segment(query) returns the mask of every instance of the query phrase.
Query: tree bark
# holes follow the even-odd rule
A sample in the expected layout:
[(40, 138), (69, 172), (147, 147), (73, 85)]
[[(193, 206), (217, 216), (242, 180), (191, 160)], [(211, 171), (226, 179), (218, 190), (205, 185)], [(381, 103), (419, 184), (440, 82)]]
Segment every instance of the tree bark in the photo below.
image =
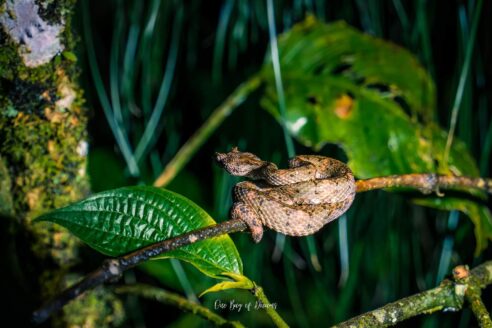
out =
[[(79, 243), (70, 233), (58, 226), (46, 223), (32, 224), (32, 219), (42, 213), (82, 198), (89, 192), (89, 183), (86, 175), (87, 143), (87, 111), (83, 106), (84, 102), (81, 89), (76, 82), (78, 72), (74, 52), (75, 40), (71, 28), (71, 16), (74, 10), (75, 0), (50, 1), (46, 0), (0, 0), (0, 212), (2, 216), (2, 238), (7, 237), (9, 247), (2, 248), (4, 267), (8, 269), (2, 282), (12, 289), (9, 280), (23, 277), (26, 281), (22, 284), (27, 290), (11, 300), (9, 306), (12, 310), (7, 312), (16, 317), (14, 322), (19, 322), (19, 318), (29, 319), (29, 315), (21, 315), (24, 310), (27, 314), (33, 309), (28, 306), (37, 306), (44, 300), (51, 297), (77, 277), (66, 275), (77, 260)], [(64, 314), (56, 318), (54, 324), (58, 326), (73, 325), (88, 327), (99, 327), (112, 322), (107, 318), (114, 308), (119, 308), (117, 299), (100, 289), (64, 309)], [(30, 301), (26, 303), (20, 295), (27, 296)], [(112, 315), (114, 320), (122, 316)]]

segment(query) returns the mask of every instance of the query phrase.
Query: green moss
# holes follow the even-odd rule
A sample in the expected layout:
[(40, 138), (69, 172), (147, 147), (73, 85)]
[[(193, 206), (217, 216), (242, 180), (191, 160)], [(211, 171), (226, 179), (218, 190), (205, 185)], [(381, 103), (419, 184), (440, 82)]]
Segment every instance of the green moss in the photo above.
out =
[[(80, 108), (76, 107), (69, 112), (61, 112), (55, 109), (51, 111), (41, 112), (36, 111), (32, 113), (20, 112), (13, 118), (4, 116), (0, 118), (1, 139), (0, 152), (5, 158), (10, 168), (13, 179), (12, 185), (15, 212), (26, 218), (26, 225), (30, 226), (30, 219), (50, 209), (59, 207), (77, 199), (83, 198), (88, 189), (85, 173), (86, 157), (76, 152), (80, 142), (86, 139), (86, 120), (84, 114)], [(32, 228), (36, 236), (40, 237), (40, 244), (34, 247), (43, 257), (47, 255), (54, 256), (61, 263), (67, 263), (69, 256), (73, 252), (62, 246), (74, 245), (73, 241), (60, 243), (61, 239), (56, 228), (47, 229), (42, 226), (34, 225)], [(47, 245), (55, 246), (56, 252), (45, 247)], [(50, 113), (47, 118), (46, 112)]]
[(125, 316), (122, 302), (112, 293), (106, 289), (99, 287), (86, 293), (75, 302), (69, 303), (64, 309), (65, 318), (69, 318), (70, 322), (70, 326), (94, 328), (115, 327), (120, 325), (123, 321)]
[(30, 68), (23, 65), (19, 65), (16, 73), (18, 78), (25, 81), (33, 83), (52, 84), (55, 82), (53, 78), (55, 66), (52, 60), (51, 62), (34, 68)]
[[(15, 182), (16, 188), (21, 189), (27, 192), (41, 186), (52, 185), (54, 195), (64, 194), (71, 197), (76, 196), (67, 187), (76, 177), (85, 164), (85, 159), (75, 152), (78, 142), (85, 139), (85, 123), (83, 118), (60, 114), (58, 119), (68, 120), (68, 122), (53, 123), (44, 118), (34, 114), (19, 113), (14, 119), (3, 118), (4, 126), (8, 128), (4, 132), (4, 140), (1, 150), (9, 159), (11, 164), (15, 164), (14, 173), (18, 178)], [(54, 204), (45, 204), (51, 209)], [(28, 207), (34, 209), (34, 203)], [(77, 124), (71, 124), (72, 119)]]
[[(3, 81), (3, 79), (12, 80), (15, 75), (15, 69), (19, 64), (21, 60), (17, 52), (17, 48), (14, 43), (4, 31), (0, 26), (0, 40), (3, 42), (0, 42), (0, 77)], [(2, 81), (0, 81), (0, 86), (3, 90)]]
[(0, 155), (0, 213), (9, 214), (13, 214), (13, 202), (11, 194), (11, 182), (8, 170), (3, 160)]
[[(75, 300), (63, 307), (63, 316), (54, 317), (52, 321), (52, 327), (114, 327), (119, 326), (123, 321), (125, 316), (122, 302), (109, 290), (100, 286), (83, 294)], [(56, 270), (46, 271), (39, 277), (39, 281), (43, 286), (42, 299), (49, 299), (55, 296), (58, 291), (72, 285), (82, 277), (77, 274), (70, 274), (63, 269)]]
[[(76, 152), (79, 142), (86, 139), (85, 127), (86, 123), (85, 115), (80, 106), (83, 101), (79, 95), (68, 109), (57, 108), (56, 104), (63, 96), (61, 91), (63, 87), (70, 88), (77, 96), (81, 91), (69, 81), (74, 78), (76, 70), (73, 62), (61, 57), (57, 65), (54, 60), (47, 64), (32, 68), (25, 67), (17, 51), (17, 45), (0, 29), (1, 36), (0, 65), (0, 141), (0, 153), (4, 154), (13, 178), (14, 206), (17, 213), (24, 214), (28, 219), (39, 213), (82, 197), (87, 188), (86, 178), (80, 175), (85, 169), (85, 156), (81, 156)], [(69, 13), (75, 2), (70, 1), (42, 1), (38, 3), (46, 19), (50, 17), (55, 20)], [(65, 34), (70, 34), (70, 27), (68, 23)]]
[(39, 14), (42, 19), (47, 22), (51, 25), (60, 24), (62, 21), (62, 17), (65, 19), (70, 16), (76, 3), (76, 0), (35, 0), (35, 2), (39, 8)]
[[(62, 68), (70, 74), (76, 71), (72, 61), (65, 58), (58, 54), (49, 63), (32, 68), (24, 66), (21, 58), (18, 53), (18, 46), (2, 28), (0, 28), (0, 44), (1, 48), (0, 55), (0, 77), (10, 80), (16, 77), (27, 82), (38, 83), (46, 83), (50, 82), (56, 69)], [(75, 46), (76, 40), (71, 30), (71, 13), (75, 4), (76, 0), (58, 0), (56, 1), (34, 1), (38, 4), (40, 17), (49, 24), (51, 25), (64, 23), (64, 29), (60, 36), (61, 42), (64, 46), (65, 51), (71, 51)]]
[[(89, 191), (86, 173), (86, 155), (82, 150), (81, 143), (87, 139), (86, 127), (87, 119), (83, 104), (82, 91), (74, 82), (79, 74), (73, 58), (59, 54), (48, 63), (34, 68), (26, 67), (18, 53), (17, 44), (0, 28), (0, 202), (6, 206), (0, 209), (12, 212), (21, 219), (24, 227), (32, 235), (31, 249), (40, 262), (54, 264), (50, 268), (36, 274), (32, 279), (39, 280), (43, 300), (49, 298), (66, 285), (68, 272), (77, 258), (79, 241), (65, 229), (55, 224), (43, 223), (32, 224), (32, 219), (40, 214), (85, 197)], [(122, 303), (107, 290), (97, 289), (70, 303), (64, 310), (64, 315), (55, 320), (58, 326), (102, 327), (122, 322), (123, 313)], [(75, 39), (72, 34), (70, 13), (73, 8), (75, 0), (39, 1), (42, 19), (58, 24), (62, 16), (66, 26), (61, 36), (66, 51), (71, 52), (75, 44)]]

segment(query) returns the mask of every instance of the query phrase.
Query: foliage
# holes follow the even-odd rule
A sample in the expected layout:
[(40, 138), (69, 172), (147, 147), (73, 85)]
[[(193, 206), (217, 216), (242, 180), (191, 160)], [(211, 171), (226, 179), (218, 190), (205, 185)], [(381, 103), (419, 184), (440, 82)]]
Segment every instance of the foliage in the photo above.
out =
[[(492, 133), (490, 103), (490, 65), (486, 60), (491, 42), (485, 38), (492, 22), (483, 20), (490, 11), (490, 5), (481, 12), (475, 1), (469, 3), (378, 1), (268, 1), (274, 11), (268, 16), (264, 0), (225, 0), (221, 2), (135, 1), (80, 2), (81, 9), (76, 18), (84, 42), (80, 52), (61, 52), (58, 60), (70, 67), (80, 65), (85, 92), (94, 115), (90, 123), (89, 173), (94, 191), (104, 192), (44, 216), (45, 220), (60, 222), (97, 250), (115, 256), (178, 233), (213, 223), (209, 215), (226, 220), (231, 203), (230, 190), (236, 180), (215, 169), (209, 155), (235, 145), (284, 166), (289, 140), (293, 136), (296, 153), (316, 153), (347, 160), (359, 178), (398, 173), (429, 172), (490, 176)], [(245, 275), (228, 275), (234, 280), (220, 283), (201, 299), (212, 310), (216, 300), (251, 301), (246, 293), (228, 288), (260, 284), (286, 321), (300, 327), (337, 322), (402, 297), (435, 286), (454, 264), (478, 262), (491, 254), (486, 242), (492, 235), (491, 216), (483, 195), (464, 192), (448, 193), (443, 197), (425, 197), (412, 193), (389, 193), (380, 191), (359, 195), (347, 215), (310, 238), (286, 238), (267, 232), (261, 244), (253, 246), (246, 235), (207, 241), (207, 249), (191, 246), (190, 253), (174, 252), (171, 257), (188, 261), (215, 278), (227, 270)], [(235, 88), (253, 75), (265, 83), (244, 102), (188, 160), (189, 164), (163, 191), (143, 186), (109, 190), (124, 185), (152, 184), (178, 150)], [(149, 261), (125, 278), (149, 281), (177, 290), (192, 299), (215, 282), (184, 263), (173, 261)], [(198, 326), (197, 318), (177, 315), (163, 318), (160, 311), (138, 311), (154, 304), (150, 301), (128, 298), (125, 307), (129, 326), (151, 323)], [(470, 326), (470, 312), (425, 316), (409, 321), (408, 326)], [(220, 314), (251, 327), (272, 324), (263, 313), (226, 311)], [(460, 112), (448, 164), (443, 157), (453, 99), (457, 100)], [(133, 203), (148, 211), (147, 202), (156, 202), (174, 214), (150, 212), (123, 214), (115, 207)], [(10, 79), (27, 73), (11, 71), (11, 56), (1, 56), (0, 73)], [(64, 141), (66, 132), (42, 131), (41, 138), (33, 135), (31, 142), (37, 146), (59, 133)], [(2, 121), (9, 120), (20, 109), (0, 99), (6, 109)], [(474, 48), (470, 35), (482, 12), (482, 19)], [(10, 183), (35, 190), (36, 180), (21, 180)], [(471, 71), (462, 70), (466, 52), (472, 51)], [(271, 32), (276, 27), (280, 32), (277, 58)], [(461, 99), (456, 92), (458, 81), (466, 81)], [(80, 171), (60, 155), (61, 166)], [(52, 68), (44, 66), (32, 77), (42, 76)], [(230, 259), (221, 258), (220, 247), (227, 247)], [(50, 169), (42, 174), (43, 181), (57, 173)], [(101, 194), (113, 199), (111, 203), (100, 203)], [(93, 217), (93, 208), (110, 211)], [(34, 108), (21, 108), (42, 112), (39, 98)], [(457, 210), (465, 213), (471, 220), (461, 220)], [(153, 230), (141, 240), (129, 239)], [(23, 162), (31, 158), (29, 153), (19, 155)], [(278, 72), (271, 69), (277, 59), (280, 64)], [(110, 226), (104, 219), (119, 217)], [(167, 229), (155, 230), (157, 221)], [(121, 232), (116, 238), (106, 233)], [(283, 125), (289, 134), (283, 139)], [(94, 226), (105, 230), (95, 234)], [(196, 213), (192, 221), (186, 213)]]
[[(387, 63), (366, 65), (365, 59), (347, 70), (332, 56), (338, 75), (329, 77), (330, 69), (326, 70), (323, 82), (333, 87), (309, 82), (310, 74), (300, 83), (289, 82), (288, 70), (308, 69), (314, 59), (307, 55), (297, 58), (290, 67), (281, 66), (287, 117), (296, 106), (316, 122), (295, 145), (297, 153), (312, 153), (305, 145), (315, 145), (321, 154), (349, 160), (359, 177), (443, 168), (432, 160), (441, 156), (445, 132), (436, 124), (446, 127), (467, 44), (472, 6), (419, 2), (409, 3), (295, 1), (274, 3), (275, 24), (279, 31), (288, 30), (310, 12), (319, 22), (343, 20), (373, 36), (359, 36), (357, 32), (340, 24), (319, 28), (338, 29), (356, 39), (360, 50), (374, 43), (385, 49)], [(113, 36), (94, 32), (94, 43), (85, 47), (95, 49), (103, 81), (95, 90), (106, 89), (115, 114), (121, 103), (122, 121), (130, 143), (135, 148), (151, 115), (152, 109), (167, 71), (168, 55), (173, 47), (179, 47), (172, 85), (156, 133), (161, 137), (139, 163), (140, 174), (131, 178), (131, 170), (117, 168), (127, 161), (125, 156), (112, 152), (111, 136), (100, 110), (95, 111), (96, 118), (92, 123), (94, 154), (106, 151), (118, 172), (112, 180), (97, 178), (98, 191), (142, 180), (150, 184), (182, 145), (236, 86), (260, 70), (267, 83), (260, 102), (271, 113), (278, 113), (275, 80), (270, 67), (272, 55), (268, 49), (268, 22), (265, 2), (235, 0), (218, 4), (191, 2), (184, 10), (179, 42), (171, 43), (173, 27), (180, 5), (173, 2), (143, 4), (139, 1), (103, 6), (91, 5), (89, 15), (93, 32), (104, 30), (108, 22), (97, 17), (114, 17)], [(473, 248), (484, 248), (483, 238), (473, 239), (473, 226), (454, 211), (448, 213), (410, 204), (405, 200), (420, 195), (374, 192), (359, 196), (346, 217), (320, 231), (311, 242), (303, 238), (286, 240), (282, 252), (276, 236), (269, 231), (262, 243), (253, 248), (246, 236), (233, 236), (244, 263), (244, 274), (264, 287), (271, 300), (279, 303), (280, 312), (289, 323), (305, 327), (321, 321), (333, 323), (417, 291), (433, 287), (454, 264), (473, 261)], [(237, 145), (266, 159), (285, 165), (287, 157), (281, 127), (259, 108), (258, 92), (230, 116), (167, 188), (182, 193), (218, 218), (226, 218), (230, 203), (230, 189), (235, 181), (212, 166), (210, 154)], [(457, 133), (451, 156), (459, 171), (471, 169), (466, 174), (478, 174), (472, 158), (479, 159), (480, 175), (488, 177), (491, 142), (490, 116), (487, 111), (489, 99), (479, 81), (486, 81), (483, 25), (479, 30), (471, 77), (463, 98)], [(325, 142), (340, 144), (341, 129), (316, 115), (320, 107), (305, 103), (310, 91), (325, 102), (340, 100), (342, 115), (348, 104), (370, 108), (357, 122), (374, 128), (357, 129), (357, 139), (344, 135), (344, 151)], [(158, 278), (164, 286), (181, 289), (189, 296), (206, 288), (208, 282), (184, 265), (184, 272), (158, 260), (145, 265), (145, 272)], [(409, 326), (454, 323), (460, 320), (463, 327), (467, 326), (470, 313), (423, 317), (410, 322)], [(465, 210), (470, 205), (478, 207), (472, 218), (485, 217), (478, 208), (488, 211), (477, 199), (463, 200), (463, 194), (450, 194), (450, 204), (440, 204), (441, 208)], [(280, 60), (283, 64), (285, 42), (294, 36), (303, 43), (303, 23), (279, 40)], [(219, 297), (245, 300), (241, 293), (204, 295), (204, 302), (210, 309)], [(248, 325), (261, 323), (261, 317), (253, 317), (248, 313), (227, 313)], [(354, 70), (360, 75), (369, 75), (377, 81), (364, 81), (367, 89), (355, 84)], [(326, 46), (328, 52), (352, 49), (342, 39), (340, 44)], [(475, 220), (478, 236), (487, 236), (486, 221)], [(97, 95), (89, 81), (87, 90), (92, 105), (98, 108)], [(324, 45), (306, 43), (296, 48), (303, 54)], [(374, 38), (374, 36), (402, 45), (417, 56), (417, 61), (407, 51)], [(104, 165), (92, 165), (91, 176), (100, 176)], [(397, 148), (382, 146), (390, 132)], [(111, 45), (111, 57), (101, 50), (104, 44)], [(329, 117), (339, 123), (347, 122), (330, 112)], [(415, 153), (427, 155), (421, 159)]]
[[(337, 144), (345, 151), (349, 160), (349, 165), (358, 178), (366, 178), (396, 174), (434, 172), (440, 174), (479, 176), (478, 167), (463, 141), (455, 139), (447, 163), (443, 163), (447, 134), (435, 123), (435, 88), (431, 78), (411, 54), (400, 47), (358, 32), (344, 23), (322, 24), (312, 17), (296, 25), (279, 38), (280, 61), (286, 101), (289, 105), (284, 117), (280, 114), (274, 84), (275, 76), (269, 60), (263, 67), (268, 85), (263, 104), (277, 119), (283, 121), (290, 133), (306, 146), (318, 151), (328, 142)], [(448, 210), (459, 209), (469, 216), (475, 224), (477, 244), (476, 250), (477, 254), (486, 248), (488, 239), (492, 239), (492, 215), (486, 206), (481, 206), (464, 199), (460, 202), (455, 198), (440, 197), (432, 198), (420, 199), (420, 204)]]
[[(57, 223), (65, 227), (92, 247), (102, 253), (111, 256), (118, 256), (123, 255), (157, 242), (177, 236), (190, 231), (216, 223), (205, 211), (189, 200), (177, 194), (167, 190), (143, 186), (136, 186), (107, 191), (96, 194), (80, 202), (53, 211), (38, 218), (39, 221), (49, 221)], [(161, 258), (177, 258), (191, 263), (206, 275), (217, 277), (225, 272), (242, 273), (242, 262), (234, 245), (228, 236), (220, 236), (211, 240), (207, 240), (180, 248), (164, 254)]]

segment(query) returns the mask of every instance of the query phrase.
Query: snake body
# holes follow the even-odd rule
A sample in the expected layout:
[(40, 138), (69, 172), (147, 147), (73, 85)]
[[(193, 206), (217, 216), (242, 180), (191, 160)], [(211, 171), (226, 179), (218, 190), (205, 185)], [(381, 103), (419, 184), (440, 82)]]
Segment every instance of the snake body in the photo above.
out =
[(229, 153), (216, 153), (216, 160), (231, 175), (247, 177), (255, 181), (246, 181), (238, 183), (234, 189), (234, 202), (231, 212), (231, 219), (240, 219), (248, 225), (254, 241), (259, 243), (263, 234), (263, 226), (290, 236), (303, 236), (310, 235), (316, 232), (326, 224), (341, 216), (350, 206), (355, 196), (355, 183), (353, 175), (347, 165), (337, 160), (323, 156), (311, 155), (299, 155), (290, 160), (288, 169), (278, 169), (275, 164), (262, 160), (254, 154), (240, 151), (234, 147)]

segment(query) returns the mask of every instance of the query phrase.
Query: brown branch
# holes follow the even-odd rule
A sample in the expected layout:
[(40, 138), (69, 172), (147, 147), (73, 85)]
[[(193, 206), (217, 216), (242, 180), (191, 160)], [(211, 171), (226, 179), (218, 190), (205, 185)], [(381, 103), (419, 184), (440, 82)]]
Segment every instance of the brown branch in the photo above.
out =
[[(492, 283), (492, 261), (488, 261), (478, 266), (474, 269), (465, 273), (466, 277), (461, 277), (456, 273), (463, 269), (463, 266), (455, 267), (453, 280), (446, 279), (436, 288), (422, 292), (394, 302), (387, 304), (380, 308), (355, 317), (332, 327), (340, 328), (375, 327), (386, 327), (394, 325), (409, 318), (419, 315), (432, 313), (437, 311), (448, 310), (457, 311), (461, 309), (464, 303), (466, 292), (470, 290), (483, 288)], [(478, 304), (471, 303), (472, 310)], [(485, 316), (481, 311), (481, 317)]]
[(102, 266), (86, 276), (79, 282), (68, 288), (52, 300), (33, 313), (32, 321), (35, 325), (44, 322), (53, 313), (57, 311), (70, 301), (80, 295), (84, 292), (104, 283), (119, 278), (123, 272), (151, 258), (166, 252), (206, 239), (225, 234), (246, 230), (247, 226), (244, 222), (236, 219), (227, 221), (211, 226), (195, 230), (184, 234), (143, 248), (123, 256), (117, 258), (105, 260)]
[(467, 189), (478, 189), (492, 194), (492, 179), (460, 176), (449, 176), (425, 173), (421, 174), (412, 174), (396, 175), (383, 177), (379, 177), (356, 181), (356, 188), (357, 192), (363, 192), (377, 189), (390, 188), (412, 188), (417, 189), (423, 193), (428, 194), (434, 191), (438, 193), (440, 189), (456, 189), (460, 190)]
[[(118, 258), (105, 260), (101, 267), (89, 274), (79, 282), (64, 291), (54, 299), (50, 301), (33, 314), (33, 322), (37, 324), (46, 320), (53, 312), (57, 311), (70, 301), (84, 292), (104, 283), (117, 278), (125, 271), (151, 258), (161, 254), (198, 241), (224, 234), (247, 230), (246, 224), (239, 220), (230, 220), (219, 224), (192, 231), (187, 233), (143, 248)], [(471, 188), (482, 189), (490, 193), (492, 192), (492, 180), (480, 178), (441, 176), (433, 174), (406, 174), (368, 179), (356, 181), (356, 192), (363, 192), (371, 190), (394, 187), (415, 188), (424, 193), (437, 192), (441, 189), (456, 189)]]

